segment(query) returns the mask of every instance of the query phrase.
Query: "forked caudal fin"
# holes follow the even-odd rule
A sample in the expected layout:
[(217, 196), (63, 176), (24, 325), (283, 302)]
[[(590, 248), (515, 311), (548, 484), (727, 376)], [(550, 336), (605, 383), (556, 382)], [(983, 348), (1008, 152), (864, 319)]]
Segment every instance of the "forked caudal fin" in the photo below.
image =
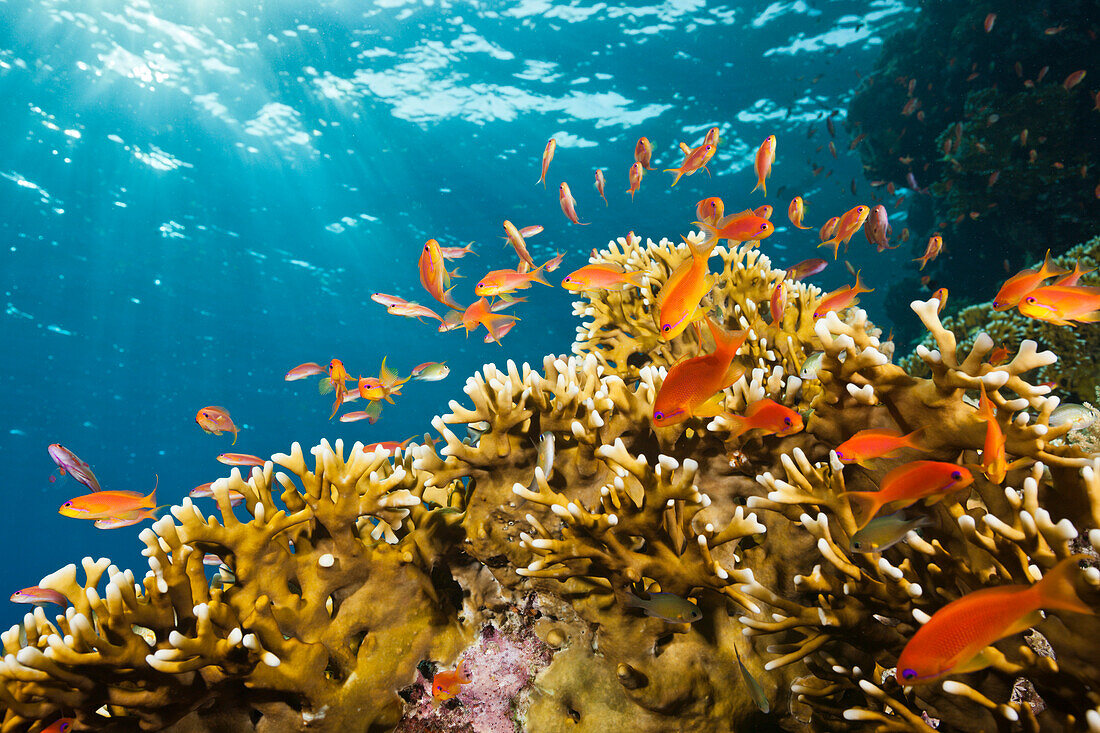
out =
[(1075, 580), (1080, 571), (1078, 562), (1090, 559), (1086, 554), (1076, 554), (1062, 560), (1047, 572), (1040, 581), (1030, 589), (1039, 596), (1039, 606), (1046, 609), (1071, 611), (1095, 615), (1096, 610), (1084, 603), (1076, 593)]

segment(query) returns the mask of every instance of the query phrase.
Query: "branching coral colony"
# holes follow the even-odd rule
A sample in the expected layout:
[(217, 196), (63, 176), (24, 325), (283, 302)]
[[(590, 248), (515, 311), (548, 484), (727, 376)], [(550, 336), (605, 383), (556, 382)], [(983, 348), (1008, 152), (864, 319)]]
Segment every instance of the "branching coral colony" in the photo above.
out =
[[(935, 611), (977, 589), (1033, 583), (1062, 559), (1100, 547), (1100, 462), (1048, 424), (1056, 402), (1026, 377), (1057, 359), (1025, 339), (1010, 360), (991, 366), (992, 338), (978, 335), (967, 353), (938, 319), (936, 300), (912, 304), (935, 343), (918, 351), (931, 376), (918, 379), (890, 362), (892, 347), (856, 308), (814, 320), (818, 289), (788, 281), (788, 307), (777, 324), (767, 315), (769, 295), (783, 275), (753, 246), (714, 249), (722, 265), (704, 308), (725, 327), (749, 331), (738, 358), (746, 373), (725, 392), (725, 410), (735, 414), (766, 396), (808, 415), (805, 431), (784, 437), (734, 437), (726, 415), (654, 428), (653, 402), (670, 364), (700, 351), (693, 328), (669, 342), (660, 341), (649, 312), (661, 286), (688, 247), (629, 238), (616, 241), (594, 259), (648, 272), (646, 285), (617, 292), (591, 292), (575, 308), (584, 318), (572, 356), (546, 357), (541, 374), (528, 365), (486, 366), (466, 382), (470, 402), (433, 421), (445, 444), (439, 451), (415, 445), (393, 457), (321, 442), (310, 470), (298, 446), (243, 479), (237, 472), (214, 485), (220, 517), (206, 517), (187, 500), (142, 535), (151, 570), (141, 582), (103, 561), (85, 560), (83, 582), (72, 565), (41, 581), (64, 594), (72, 606), (53, 620), (40, 608), (3, 636), (3, 731), (39, 728), (58, 714), (74, 714), (84, 727), (142, 728), (295, 730), (450, 729), (443, 722), (403, 723), (399, 691), (415, 682), (422, 659), (447, 666), (485, 647), (485, 629), (512, 627), (516, 615), (534, 614), (532, 629), (554, 654), (510, 705), (511, 718), (463, 719), (463, 693), (439, 709), (474, 730), (744, 730), (774, 725), (793, 730), (1100, 730), (1100, 616), (1055, 611), (987, 651), (989, 667), (910, 688), (899, 685), (892, 670), (905, 644)], [(922, 458), (968, 465), (975, 482), (930, 506), (906, 510), (926, 525), (881, 553), (853, 552), (850, 541), (859, 526), (845, 491), (873, 490), (898, 459), (844, 466), (833, 449), (862, 429), (921, 430)], [(993, 405), (1011, 466), (1001, 484), (987, 479), (980, 467), (988, 423), (971, 403), (983, 390)], [(694, 623), (637, 609), (638, 595), (692, 601), (699, 617)], [(1075, 571), (1075, 594), (1100, 607), (1100, 571)], [(249, 520), (239, 522), (228, 503), (230, 488), (245, 494)], [(201, 561), (215, 554), (229, 568), (209, 583)], [(539, 466), (539, 438), (553, 441), (555, 458)], [(806, 372), (807, 358), (821, 352), (819, 367)], [(480, 439), (461, 439), (475, 425)]]

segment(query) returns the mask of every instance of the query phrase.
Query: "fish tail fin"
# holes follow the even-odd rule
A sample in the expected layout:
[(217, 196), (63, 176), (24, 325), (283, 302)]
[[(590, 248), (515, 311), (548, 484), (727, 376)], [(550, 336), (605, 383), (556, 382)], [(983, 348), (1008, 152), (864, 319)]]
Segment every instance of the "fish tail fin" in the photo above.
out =
[(853, 293), (867, 293), (875, 291), (873, 288), (866, 288), (866, 283), (861, 283), (860, 278), (861, 269), (856, 274), (856, 281), (852, 289)]
[(1050, 250), (1048, 249), (1045, 254), (1044, 261), (1040, 269), (1040, 275), (1042, 275), (1042, 279), (1055, 275), (1062, 275), (1071, 272), (1053, 263), (1051, 256)]
[(397, 374), (387, 367), (386, 362), (387, 357), (384, 355), (379, 372), (379, 380), (384, 386), (389, 387), (399, 382), (399, 377)]
[(673, 172), (676, 174), (673, 182), (670, 187), (675, 187), (683, 174), (682, 169), (665, 169), (661, 172)]
[(838, 497), (847, 497), (851, 503), (854, 517), (857, 523), (857, 528), (861, 529), (866, 526), (882, 506), (881, 497), (878, 496), (879, 492), (871, 491), (858, 491), (856, 492), (842, 492)]
[(730, 439), (739, 437), (753, 428), (751, 421), (745, 416), (729, 413), (724, 413), (724, 417), (732, 424), (731, 426)]
[(143, 507), (155, 508), (157, 506), (156, 497), (156, 492), (159, 485), (159, 475), (155, 473), (155, 485), (153, 490), (149, 494), (144, 497), (142, 504)]
[[(682, 236), (683, 241), (687, 244), (693, 256), (704, 260), (709, 260), (712, 252), (719, 240), (717, 236), (718, 228), (710, 228), (708, 235), (699, 245), (692, 244), (692, 241)], [(698, 225), (702, 222), (696, 222)]]
[(839, 247), (839, 242), (835, 238), (833, 239), (826, 240), (816, 246), (818, 248), (832, 246), (834, 249), (834, 260), (838, 259)]
[(500, 345), (500, 339), (513, 325), (519, 319), (513, 316), (501, 314), (489, 314), (484, 318), (483, 322), (493, 341)]
[(545, 263), (535, 269), (531, 274), (530, 278), (532, 282), (540, 283), (549, 287), (554, 287), (544, 278), (544, 269), (546, 265)]
[(1041, 607), (1056, 610), (1063, 610), (1096, 615), (1096, 610), (1083, 602), (1077, 594), (1074, 581), (1079, 574), (1078, 561), (1090, 559), (1085, 554), (1075, 554), (1061, 561), (1047, 572), (1040, 581), (1033, 586), (1032, 590), (1038, 595)]
[(709, 316), (704, 316), (704, 320), (715, 342), (715, 353), (720, 353), (725, 356), (727, 355), (732, 359), (748, 337), (747, 330), (731, 331), (727, 331), (712, 321)]
[(925, 430), (925, 426), (921, 426), (910, 433), (902, 437), (902, 446), (924, 451), (928, 450), (920, 441), (924, 434)]
[(234, 427), (233, 434), (234, 434), (234, 438), (231, 444), (232, 447), (237, 441), (240, 428)]
[(763, 180), (758, 180), (756, 185), (754, 187), (750, 192), (751, 193), (755, 192), (758, 188), (760, 188), (763, 183)]
[(625, 281), (636, 287), (644, 287), (644, 282), (647, 276), (646, 272), (640, 270), (627, 273), (624, 276)]
[(445, 291), (440, 299), (443, 304), (455, 310), (463, 311), (466, 309), (456, 302), (451, 295), (451, 291), (458, 286), (453, 286)]

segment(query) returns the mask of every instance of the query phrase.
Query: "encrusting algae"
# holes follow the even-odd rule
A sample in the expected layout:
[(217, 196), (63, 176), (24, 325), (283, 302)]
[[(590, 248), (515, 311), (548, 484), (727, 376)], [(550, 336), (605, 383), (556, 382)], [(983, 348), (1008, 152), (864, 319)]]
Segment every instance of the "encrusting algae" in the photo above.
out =
[[(1063, 439), (1071, 425), (1049, 426), (1057, 401), (1027, 377), (1057, 358), (1025, 339), (1005, 361), (992, 365), (993, 338), (980, 334), (967, 352), (939, 319), (936, 300), (912, 303), (935, 346), (917, 349), (926, 378), (891, 363), (892, 346), (855, 306), (813, 318), (823, 296), (815, 286), (786, 279), (787, 306), (773, 319), (768, 302), (785, 277), (752, 242), (713, 248), (720, 267), (698, 310), (720, 331), (745, 331), (715, 415), (656, 427), (654, 403), (672, 364), (714, 350), (714, 339), (702, 322), (665, 341), (652, 313), (663, 284), (690, 254), (689, 246), (629, 236), (596, 253), (592, 262), (645, 273), (637, 287), (586, 291), (574, 310), (584, 318), (571, 356), (546, 356), (540, 371), (527, 364), (487, 365), (464, 385), (469, 402), (432, 421), (442, 444), (372, 449), (324, 441), (312, 450), (312, 468), (298, 444), (242, 476), (237, 468), (210, 488), (218, 510), (209, 516), (188, 499), (140, 535), (151, 570), (142, 578), (90, 557), (40, 581), (71, 604), (56, 617), (39, 608), (2, 636), (6, 656), (0, 668), (1, 731), (38, 730), (61, 715), (74, 717), (78, 727), (109, 730), (619, 730), (1028, 730), (1100, 729), (1100, 616), (1050, 604), (1027, 638), (1015, 621), (990, 630), (976, 672), (974, 659), (949, 660), (936, 682), (911, 686), (896, 662), (923, 624), (950, 604), (982, 589), (1035, 586), (1052, 570), (1061, 576), (1060, 592), (1100, 608), (1100, 461)], [(875, 491), (887, 474), (914, 459), (958, 466), (973, 478), (910, 505), (898, 519), (914, 529), (876, 553), (852, 546), (868, 517), (856, 517), (849, 492)], [(847, 465), (834, 450), (862, 430), (918, 432), (919, 445)], [(792, 419), (787, 429), (742, 431), (739, 418), (767, 399)], [(986, 462), (990, 419), (997, 421), (1008, 463), (1002, 482)], [(431, 679), (446, 672), (446, 700), (430, 700)], [(202, 562), (212, 554), (225, 566), (210, 580)], [(245, 522), (229, 502), (244, 496)]]

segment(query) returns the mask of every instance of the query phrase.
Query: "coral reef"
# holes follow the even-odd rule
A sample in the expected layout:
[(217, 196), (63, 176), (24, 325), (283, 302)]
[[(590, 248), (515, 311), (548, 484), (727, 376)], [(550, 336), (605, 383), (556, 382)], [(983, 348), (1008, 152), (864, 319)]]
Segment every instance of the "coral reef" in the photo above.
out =
[[(1038, 383), (1051, 382), (1058, 392), (1075, 401), (1092, 400), (1100, 384), (1100, 370), (1096, 363), (1096, 354), (1100, 353), (1100, 332), (1095, 328), (1082, 327), (1072, 328), (1061, 327), (1026, 317), (1015, 309), (999, 312), (993, 310), (990, 302), (966, 307), (943, 321), (944, 327), (951, 331), (960, 347), (970, 347), (981, 332), (986, 333), (999, 345), (1014, 350), (1026, 339), (1034, 340), (1041, 349), (1049, 349), (1060, 356), (1059, 363), (1040, 366), (1032, 376)], [(1077, 263), (1085, 270), (1100, 268), (1100, 236), (1073, 247), (1052, 261), (1066, 270), (1072, 270)], [(920, 375), (928, 374), (928, 368), (915, 353), (898, 362), (910, 373)], [(1082, 276), (1081, 285), (1093, 285), (1100, 282), (1100, 277), (1095, 272)], [(933, 335), (929, 334), (922, 343), (925, 348), (935, 348)], [(1040, 261), (1028, 266), (1038, 269)]]
[[(1057, 359), (1025, 339), (1005, 363), (990, 364), (993, 338), (979, 334), (968, 351), (939, 320), (936, 300), (911, 304), (931, 338), (918, 352), (926, 377), (891, 363), (892, 347), (858, 307), (812, 319), (821, 294), (812, 286), (791, 283), (781, 324), (770, 323), (767, 299), (782, 276), (754, 244), (715, 249), (722, 266), (704, 306), (722, 324), (751, 331), (739, 358), (747, 372), (725, 392), (724, 407), (733, 414), (767, 396), (806, 415), (806, 430), (787, 436), (735, 437), (726, 415), (655, 428), (652, 405), (670, 364), (710, 348), (709, 335), (688, 330), (669, 344), (658, 340), (649, 305), (687, 247), (629, 238), (612, 243), (593, 260), (646, 269), (649, 282), (637, 290), (589, 293), (574, 308), (584, 318), (571, 356), (546, 356), (540, 371), (527, 364), (486, 365), (464, 384), (468, 400), (433, 421), (441, 446), (412, 445), (394, 455), (321, 442), (311, 470), (297, 444), (245, 478), (236, 472), (214, 484), (219, 516), (206, 516), (187, 500), (142, 535), (151, 571), (140, 583), (104, 560), (65, 568), (40, 583), (63, 593), (73, 606), (51, 620), (40, 608), (3, 636), (6, 655), (0, 670), (1, 731), (36, 730), (64, 711), (86, 728), (206, 730), (639, 730), (932, 730), (1050, 730), (1100, 726), (1100, 649), (1087, 641), (1100, 632), (1100, 617), (1051, 611), (1029, 636), (998, 641), (992, 667), (917, 687), (899, 687), (891, 670), (913, 631), (937, 609), (975, 589), (1035, 581), (1061, 559), (1100, 546), (1100, 460), (1048, 422), (1057, 401), (1028, 377)], [(844, 492), (874, 488), (897, 459), (845, 467), (832, 449), (867, 427), (921, 428), (926, 457), (971, 466), (974, 484), (925, 509), (928, 525), (882, 553), (854, 553), (849, 542), (858, 526)], [(994, 405), (1012, 467), (1001, 486), (980, 470), (987, 423), (967, 400), (982, 387)], [(427, 695), (430, 674), (467, 659), (473, 680), (451, 700), (435, 706)], [(641, 592), (673, 594), (701, 615), (692, 624), (650, 614), (629, 601)], [(1100, 604), (1100, 571), (1079, 572), (1076, 591), (1087, 603)], [(201, 559), (214, 553), (233, 573), (208, 579)], [(238, 519), (228, 501), (231, 488), (246, 496), (247, 522)], [(540, 463), (539, 437), (555, 446), (550, 463)], [(815, 373), (798, 376), (812, 354), (821, 354)], [(753, 694), (747, 674), (761, 686), (766, 704)]]

